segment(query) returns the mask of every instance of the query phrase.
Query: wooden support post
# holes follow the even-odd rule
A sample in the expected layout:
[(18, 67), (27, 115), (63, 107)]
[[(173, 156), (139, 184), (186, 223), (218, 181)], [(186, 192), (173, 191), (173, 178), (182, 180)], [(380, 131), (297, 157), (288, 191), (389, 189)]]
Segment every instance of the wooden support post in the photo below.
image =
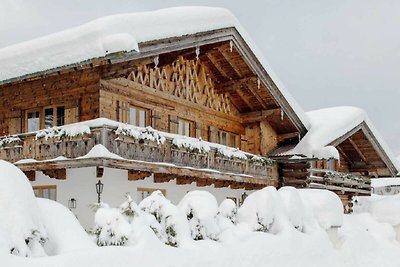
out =
[(103, 177), (104, 171), (104, 167), (98, 166), (96, 168), (96, 177), (99, 178)]
[(150, 172), (140, 171), (133, 170), (129, 170), (128, 173), (128, 180), (130, 181), (134, 181), (141, 180), (145, 179), (145, 178), (150, 176), (151, 174)]
[(24, 173), (27, 177), (29, 181), (35, 181), (36, 179), (36, 172), (34, 171), (24, 171)]
[(215, 188), (219, 188), (228, 187), (230, 185), (230, 181), (224, 180), (214, 180), (213, 183)]
[(66, 169), (64, 168), (60, 168), (62, 169), (56, 169), (42, 170), (43, 174), (49, 176), (51, 178), (53, 178), (61, 180), (65, 180), (66, 178)]
[(352, 138), (347, 139), (349, 140), (349, 141), (353, 147), (357, 152), (361, 158), (365, 163), (367, 163), (367, 159), (366, 158), (360, 149), (354, 141), (353, 139), (352, 141)]
[(176, 184), (179, 185), (191, 184), (193, 182), (197, 180), (193, 177), (185, 176), (178, 176), (176, 179)]
[(168, 182), (175, 179), (176, 177), (177, 176), (173, 174), (159, 173), (154, 173), (153, 177), (154, 179), (154, 183), (163, 183)]
[(213, 180), (211, 179), (203, 178), (199, 178), (197, 179), (196, 180), (196, 185), (199, 187), (209, 186), (213, 184)]

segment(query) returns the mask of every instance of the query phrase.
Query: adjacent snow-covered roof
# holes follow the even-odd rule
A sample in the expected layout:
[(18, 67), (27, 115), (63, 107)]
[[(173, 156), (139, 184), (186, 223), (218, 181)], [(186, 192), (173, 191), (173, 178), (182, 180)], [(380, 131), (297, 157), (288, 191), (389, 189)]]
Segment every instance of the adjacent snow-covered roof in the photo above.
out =
[(400, 186), (400, 178), (374, 178), (376, 179), (371, 179), (371, 186), (375, 188), (389, 186)]
[(0, 83), (16, 78), (73, 64), (81, 63), (88, 60), (105, 57), (117, 52), (140, 52), (139, 44), (144, 42), (182, 36), (226, 28), (233, 27), (237, 30), (256, 56), (279, 89), (306, 129), (309, 125), (306, 114), (287, 91), (270, 66), (236, 18), (230, 11), (222, 8), (200, 7), (177, 7), (147, 12), (116, 15), (104, 17), (71, 29), (0, 49)]
[(311, 125), (308, 132), (295, 148), (290, 150), (285, 154), (290, 155), (303, 155), (308, 157), (325, 158), (339, 158), (339, 153), (335, 147), (328, 145), (346, 134), (362, 123), (366, 124), (371, 132), (378, 142), (384, 152), (399, 171), (400, 165), (383, 138), (376, 129), (365, 111), (356, 107), (342, 106), (340, 107), (336, 107), (328, 108), (307, 112), (308, 119)]

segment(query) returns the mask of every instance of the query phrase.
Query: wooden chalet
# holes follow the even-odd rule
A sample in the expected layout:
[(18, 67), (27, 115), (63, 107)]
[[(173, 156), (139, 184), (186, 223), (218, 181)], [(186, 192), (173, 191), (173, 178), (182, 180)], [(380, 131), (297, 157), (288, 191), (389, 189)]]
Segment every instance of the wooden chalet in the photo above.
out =
[[(0, 90), (1, 111), (0, 116), (0, 132), (4, 136), (1, 140), (0, 158), (16, 163), (32, 181), (38, 171), (58, 179), (66, 179), (66, 169), (93, 166), (99, 170), (106, 167), (128, 170), (128, 180), (138, 180), (153, 175), (155, 182), (164, 182), (175, 179), (177, 184), (186, 184), (194, 182), (199, 186), (207, 186), (254, 189), (277, 184), (278, 179), (277, 164), (272, 162), (267, 164), (254, 161), (250, 155), (247, 159), (221, 156), (215, 148), (204, 154), (176, 149), (169, 138), (164, 144), (140, 143), (129, 137), (116, 138), (115, 126), (107, 125), (91, 127), (90, 133), (68, 138), (37, 138), (41, 130), (100, 118), (104, 118), (141, 127), (151, 126), (154, 130), (191, 137), (233, 148), (259, 156), (265, 156), (279, 144), (296, 142), (308, 130), (236, 28), (227, 27), (187, 35), (147, 41), (138, 43), (139, 51), (118, 52), (103, 57), (9, 79), (1, 81)], [(80, 159), (98, 144), (105, 146), (109, 151), (118, 155), (124, 159), (93, 158)], [(173, 163), (165, 167), (158, 163)], [(58, 160), (61, 155), (69, 160)], [(101, 178), (101, 170), (97, 175)]]
[[(354, 194), (370, 194), (369, 178), (396, 174), (395, 168), (366, 124), (362, 123), (330, 142), (340, 152), (340, 161), (324, 160), (289, 153), (307, 133), (309, 126), (306, 117), (284, 90), (267, 67), (255, 53), (252, 44), (246, 41), (246, 34), (238, 29), (236, 22), (227, 23), (226, 15), (214, 15), (222, 21), (219, 27), (212, 23), (208, 28), (202, 13), (194, 12), (193, 16), (198, 29), (165, 35), (147, 33), (137, 37), (137, 48), (127, 51), (104, 52), (104, 55), (36, 70), (26, 61), (28, 71), (2, 77), (0, 84), (0, 158), (13, 162), (34, 182), (38, 175), (68, 181), (70, 170), (82, 168), (95, 168), (97, 178), (103, 177), (105, 168), (126, 171), (126, 180), (132, 182), (150, 178), (155, 183), (165, 183), (173, 181), (178, 185), (195, 183), (197, 187), (208, 187), (252, 190), (271, 185), (276, 186), (289, 185), (299, 187), (323, 188), (337, 192), (346, 202)], [(117, 132), (121, 123), (143, 128), (150, 126), (159, 133), (165, 133), (165, 142), (145, 141)], [(185, 136), (192, 141), (200, 139), (211, 147), (206, 151), (177, 147), (174, 141), (177, 136)], [(135, 28), (150, 29), (143, 15), (141, 24), (135, 19)], [(87, 156), (99, 145), (109, 153)], [(234, 152), (243, 151), (240, 158), (220, 152), (230, 148)], [(164, 26), (181, 19), (170, 10), (171, 21), (166, 21)], [(11, 69), (22, 62), (19, 56), (17, 64), (3, 64), (1, 69)], [(74, 50), (58, 51), (54, 56), (77, 53), (74, 46)], [(0, 49), (0, 57), (8, 52)], [(43, 43), (55, 37), (43, 38)], [(82, 129), (79, 134), (70, 133)], [(159, 13), (149, 13), (149, 17)], [(64, 129), (65, 125), (75, 125)]]
[[(351, 201), (353, 196), (371, 195), (371, 178), (388, 177), (395, 177), (398, 171), (390, 152), (383, 140), (379, 138), (377, 133), (364, 111), (353, 107), (335, 107), (307, 113), (311, 120), (311, 127), (309, 132), (299, 144), (279, 147), (271, 153), (273, 157), (281, 162), (279, 182), (281, 186), (293, 186), (303, 188), (310, 188), (327, 189), (337, 193), (349, 211), (352, 206)], [(334, 133), (329, 137), (325, 138), (322, 149), (336, 150), (338, 157), (334, 158), (327, 157), (323, 158), (308, 153), (299, 147), (305, 147), (305, 142), (310, 147), (319, 136), (317, 131)], [(327, 122), (321, 125), (313, 125), (313, 117), (319, 117)], [(347, 125), (342, 125), (343, 121), (348, 121)], [(308, 134), (315, 135), (309, 139)], [(313, 127), (318, 128), (313, 133)]]

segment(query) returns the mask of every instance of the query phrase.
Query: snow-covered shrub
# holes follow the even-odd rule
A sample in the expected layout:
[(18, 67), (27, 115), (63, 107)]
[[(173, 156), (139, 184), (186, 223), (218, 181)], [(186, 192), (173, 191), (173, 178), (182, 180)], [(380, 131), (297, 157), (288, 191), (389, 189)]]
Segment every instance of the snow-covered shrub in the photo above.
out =
[(73, 213), (63, 205), (57, 202), (47, 199), (41, 198), (37, 198), (37, 202), (42, 215), (43, 223), (47, 233), (48, 238), (44, 246), (47, 255), (51, 255), (51, 256), (78, 250), (94, 248), (96, 246), (82, 227)]
[(41, 217), (41, 213), (39, 209), (31, 186), (27, 178), (22, 171), (10, 163), (0, 160), (0, 170), (2, 170), (0, 176), (0, 186), (1, 190), (0, 197), (0, 232), (3, 242), (2, 248), (8, 250), (3, 252), (26, 257), (44, 256), (45, 252), (43, 246), (47, 239), (47, 235)]
[(276, 233), (282, 230), (282, 229), (288, 222), (286, 215), (281, 205), (281, 201), (275, 187), (266, 187), (249, 195), (245, 200), (242, 206), (239, 208), (237, 216), (237, 223), (244, 223), (248, 225), (252, 231), (268, 232), (272, 233)]
[(237, 209), (236, 203), (231, 199), (224, 199), (226, 200), (222, 201), (218, 209), (218, 216), (220, 216), (228, 219), (234, 224), (236, 223)]
[(300, 195), (304, 202), (309, 204), (312, 208), (313, 213), (314, 217), (318, 223), (322, 228), (326, 230), (332, 227), (339, 227), (342, 225), (344, 212), (343, 206), (341, 201), (339, 197), (334, 193), (332, 191), (316, 189), (299, 189), (297, 190), (300, 194)]
[(218, 211), (218, 205), (216, 200), (214, 196), (210, 193), (206, 191), (191, 191), (185, 195), (178, 205), (178, 208), (185, 214), (189, 224), (191, 235), (194, 240), (200, 240), (207, 239), (218, 240), (220, 230), (216, 222), (216, 218)]
[(155, 217), (157, 221), (161, 226), (167, 237), (166, 244), (173, 246), (180, 246), (185, 239), (189, 239), (189, 228), (186, 221), (184, 214), (174, 205), (168, 200), (164, 197), (161, 191), (157, 190), (148, 197), (141, 201), (139, 208), (143, 211)]
[(130, 225), (121, 213), (121, 209), (115, 208), (102, 207), (97, 210), (95, 217), (95, 222), (94, 233), (96, 237), (96, 242), (98, 246), (123, 246), (127, 241), (131, 231)]
[(136, 225), (141, 224), (144, 226), (148, 226), (160, 240), (165, 243), (167, 238), (165, 233), (158, 221), (155, 218), (155, 217), (141, 210), (128, 193), (126, 196), (126, 201), (119, 206), (121, 213), (130, 224), (134, 224)]

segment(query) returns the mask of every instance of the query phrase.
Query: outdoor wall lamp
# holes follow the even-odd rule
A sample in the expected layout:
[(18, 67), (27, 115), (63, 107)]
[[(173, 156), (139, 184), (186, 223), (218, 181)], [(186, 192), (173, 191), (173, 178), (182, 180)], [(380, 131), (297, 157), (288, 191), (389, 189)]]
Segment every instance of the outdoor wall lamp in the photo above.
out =
[(76, 199), (74, 198), (72, 198), (68, 200), (68, 207), (70, 210), (75, 209), (76, 209)]
[(96, 184), (96, 190), (98, 197), (98, 203), (100, 203), (101, 197), (101, 195), (103, 191), (104, 184), (99, 180)]

